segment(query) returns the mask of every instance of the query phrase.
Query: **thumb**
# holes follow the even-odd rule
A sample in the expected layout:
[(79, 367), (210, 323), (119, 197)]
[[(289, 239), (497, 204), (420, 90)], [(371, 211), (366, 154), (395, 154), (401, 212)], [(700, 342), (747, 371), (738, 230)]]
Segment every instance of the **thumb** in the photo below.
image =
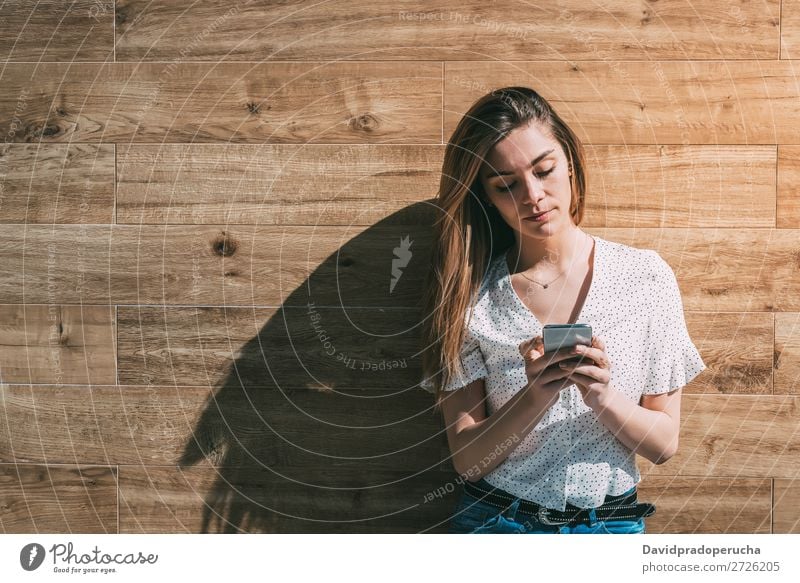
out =
[(529, 340), (522, 342), (518, 347), (521, 354), (525, 360), (534, 360), (542, 356), (544, 352), (542, 336), (537, 336)]

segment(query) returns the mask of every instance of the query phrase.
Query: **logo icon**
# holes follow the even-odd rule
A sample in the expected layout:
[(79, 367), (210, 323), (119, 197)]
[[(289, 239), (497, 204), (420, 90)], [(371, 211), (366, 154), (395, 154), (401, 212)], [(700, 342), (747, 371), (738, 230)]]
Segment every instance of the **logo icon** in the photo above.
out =
[(414, 242), (409, 240), (409, 236), (405, 236), (400, 240), (400, 245), (394, 248), (393, 252), (396, 257), (392, 259), (392, 277), (390, 283), (390, 294), (392, 293), (394, 288), (402, 274), (402, 268), (407, 266), (412, 256), (410, 249), (410, 245)]
[(45, 558), (45, 550), (43, 546), (37, 543), (30, 543), (23, 547), (20, 553), (20, 563), (23, 569), (27, 571), (34, 571), (42, 564)]

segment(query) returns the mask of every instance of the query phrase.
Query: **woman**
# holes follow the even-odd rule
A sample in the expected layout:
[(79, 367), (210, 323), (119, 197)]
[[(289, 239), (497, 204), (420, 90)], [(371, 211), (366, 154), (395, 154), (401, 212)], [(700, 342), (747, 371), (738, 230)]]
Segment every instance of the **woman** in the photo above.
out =
[[(706, 367), (687, 332), (680, 293), (672, 268), (654, 250), (640, 249), (587, 234), (580, 228), (586, 191), (584, 156), (581, 142), (541, 95), (526, 87), (509, 87), (486, 94), (463, 116), (446, 149), (438, 201), (443, 212), (437, 222), (430, 274), (425, 297), (427, 319), (424, 326), (423, 387), (436, 393), (436, 409), (443, 412), (453, 463), (464, 485), (451, 525), (450, 532), (577, 533), (644, 533), (644, 518), (656, 511), (653, 505), (637, 501), (638, 470), (635, 453), (659, 465), (674, 455), (678, 446), (681, 389)], [(541, 337), (544, 324), (590, 323), (593, 334), (591, 347), (544, 352)]]

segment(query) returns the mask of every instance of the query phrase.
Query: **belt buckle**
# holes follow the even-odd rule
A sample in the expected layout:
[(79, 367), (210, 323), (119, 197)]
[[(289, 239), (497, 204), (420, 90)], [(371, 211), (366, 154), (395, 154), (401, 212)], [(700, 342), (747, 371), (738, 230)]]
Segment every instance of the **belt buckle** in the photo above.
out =
[(537, 520), (543, 524), (550, 525), (558, 525), (565, 524), (569, 521), (553, 521), (547, 517), (547, 513), (548, 509), (543, 506), (539, 506), (537, 513)]

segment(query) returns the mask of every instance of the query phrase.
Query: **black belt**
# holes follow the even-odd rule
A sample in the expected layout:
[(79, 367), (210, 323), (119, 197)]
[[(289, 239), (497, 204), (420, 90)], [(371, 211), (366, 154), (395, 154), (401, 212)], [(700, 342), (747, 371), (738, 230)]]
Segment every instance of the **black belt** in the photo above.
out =
[[(655, 505), (648, 503), (638, 503), (636, 489), (632, 493), (625, 495), (607, 496), (603, 504), (593, 509), (583, 509), (568, 503), (564, 511), (548, 508), (531, 501), (521, 499), (517, 510), (535, 516), (540, 523), (548, 525), (555, 525), (592, 524), (592, 519), (589, 511), (594, 510), (594, 521), (611, 520), (624, 520), (647, 517), (655, 513), (656, 509)], [(482, 479), (477, 482), (464, 481), (464, 491), (484, 502), (505, 510), (517, 497), (499, 488), (493, 487)]]

